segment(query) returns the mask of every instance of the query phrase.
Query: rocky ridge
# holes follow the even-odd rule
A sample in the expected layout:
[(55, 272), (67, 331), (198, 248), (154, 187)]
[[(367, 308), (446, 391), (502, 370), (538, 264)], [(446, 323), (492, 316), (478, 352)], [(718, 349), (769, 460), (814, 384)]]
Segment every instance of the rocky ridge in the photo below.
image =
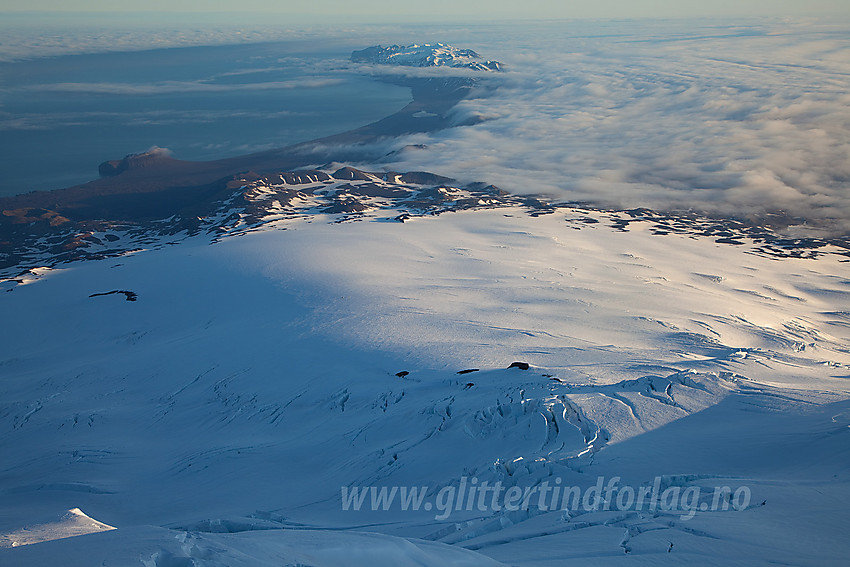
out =
[(272, 226), (285, 229), (291, 223), (321, 221), (335, 223), (362, 221), (382, 221), (403, 222), (440, 214), (478, 209), (521, 208), (529, 215), (564, 214), (565, 228), (588, 229), (597, 225), (623, 231), (642, 227), (661, 237), (671, 233), (710, 238), (721, 244), (751, 246), (753, 253), (777, 257), (814, 257), (826, 253), (850, 256), (850, 244), (843, 239), (789, 238), (774, 228), (742, 220), (710, 218), (693, 213), (664, 213), (647, 209), (613, 210), (577, 203), (557, 203), (540, 196), (510, 194), (488, 183), (458, 184), (455, 180), (428, 172), (369, 172), (346, 166), (334, 168), (311, 169), (262, 174), (250, 172), (225, 178), (211, 185), (206, 196), (166, 218), (98, 218), (70, 220), (50, 210), (34, 210), (21, 213), (31, 222), (19, 226), (14, 238), (0, 242), (0, 284), (7, 288), (38, 275), (40, 270), (73, 261), (120, 256), (134, 251), (176, 243), (185, 238), (207, 234), (213, 242), (225, 237)]

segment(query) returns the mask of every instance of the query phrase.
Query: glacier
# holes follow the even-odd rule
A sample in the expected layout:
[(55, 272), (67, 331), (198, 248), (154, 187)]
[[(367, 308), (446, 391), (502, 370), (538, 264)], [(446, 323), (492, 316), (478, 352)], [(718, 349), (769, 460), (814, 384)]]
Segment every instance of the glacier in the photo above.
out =
[[(839, 565), (844, 561), (850, 430), (846, 299), (849, 294), (845, 250), (826, 243), (813, 254), (776, 254), (754, 235), (738, 234), (739, 245), (697, 232), (658, 231), (660, 219), (645, 215), (624, 225), (621, 213), (599, 209), (534, 205), (494, 191), (489, 202), (437, 176), (374, 173), (347, 167), (272, 175), (241, 184), (248, 205), (206, 218), (206, 229), (172, 234), (151, 231), (143, 242), (117, 253), (51, 264), (6, 281), (0, 302), (14, 329), (2, 343), (2, 394), (2, 561), (17, 565), (114, 563), (132, 565), (515, 565), (614, 564), (623, 559), (676, 565), (682, 561)], [(550, 510), (461, 506), (444, 518), (432, 508), (345, 508), (341, 489), (411, 487), (457, 490), (475, 480), (527, 492), (561, 484), (589, 491), (602, 479), (639, 490), (660, 482), (665, 494), (747, 490), (746, 506), (711, 507), (711, 498), (665, 508), (659, 494), (652, 509), (581, 508)], [(90, 533), (53, 518), (72, 508), (86, 511)], [(431, 183), (444, 188), (438, 205), (416, 205)], [(334, 200), (354, 199), (364, 207), (333, 209)], [(36, 544), (21, 534), (53, 534)]]

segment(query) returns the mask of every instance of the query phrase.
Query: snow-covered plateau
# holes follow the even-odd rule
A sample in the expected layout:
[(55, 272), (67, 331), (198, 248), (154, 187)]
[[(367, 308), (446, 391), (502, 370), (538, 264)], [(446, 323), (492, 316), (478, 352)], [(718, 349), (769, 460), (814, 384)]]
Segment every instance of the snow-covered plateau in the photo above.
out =
[(440, 43), (430, 44), (393, 45), (386, 47), (380, 45), (354, 51), (351, 56), (351, 62), (401, 66), (408, 67), (443, 67), (466, 68), (479, 71), (503, 71), (503, 66), (499, 61), (485, 60), (477, 53), (470, 49), (461, 49), (453, 46)]
[(340, 167), (239, 179), (231, 193), (192, 219), (169, 219), (143, 226), (100, 226), (75, 236), (74, 245), (31, 243), (0, 285), (5, 330), (0, 349), (0, 561), (3, 565), (270, 566), (390, 565), (846, 565), (850, 543), (850, 263), (841, 242), (790, 240), (766, 228), (712, 219), (582, 207), (512, 196), (484, 184), (460, 187), (437, 175), (376, 173)]

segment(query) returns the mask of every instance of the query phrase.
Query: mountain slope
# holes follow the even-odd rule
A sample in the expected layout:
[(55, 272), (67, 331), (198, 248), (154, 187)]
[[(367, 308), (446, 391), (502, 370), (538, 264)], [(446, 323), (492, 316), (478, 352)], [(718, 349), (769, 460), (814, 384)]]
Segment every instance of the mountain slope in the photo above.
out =
[[(385, 181), (359, 169), (343, 168), (258, 179), (246, 184), (237, 220), (209, 224), (226, 230), (173, 235), (149, 234), (143, 250), (38, 270), (0, 294), (3, 312), (15, 326), (1, 348), (0, 449), (7, 456), (0, 475), (4, 505), (0, 533), (9, 534), (76, 506), (117, 530), (0, 551), (4, 563), (32, 565), (67, 555), (69, 564), (113, 557), (137, 565), (304, 564), (339, 564), (336, 548), (362, 554), (364, 564), (397, 551), (424, 564), (487, 564), (481, 554), (510, 565), (613, 564), (625, 559), (642, 562), (841, 564), (846, 551), (850, 409), (848, 405), (847, 264), (839, 249), (824, 243), (815, 257), (779, 257), (744, 235), (739, 246), (692, 234), (658, 233), (650, 213), (623, 226), (614, 212), (529, 205), (492, 191), (493, 202), (448, 211), (471, 194), (436, 191), (445, 201), (414, 210), (424, 191), (450, 184), (421, 174)], [(619, 509), (615, 493), (596, 509), (592, 499), (541, 509), (537, 497), (544, 488), (576, 486), (584, 496), (616, 479), (620, 487), (648, 488), (647, 501)], [(346, 493), (371, 488), (426, 487), (431, 496), (417, 509), (395, 504), (346, 508)], [(526, 504), (456, 499), (483, 482), (531, 494)], [(328, 210), (333, 202), (351, 197), (367, 207), (359, 211)]]

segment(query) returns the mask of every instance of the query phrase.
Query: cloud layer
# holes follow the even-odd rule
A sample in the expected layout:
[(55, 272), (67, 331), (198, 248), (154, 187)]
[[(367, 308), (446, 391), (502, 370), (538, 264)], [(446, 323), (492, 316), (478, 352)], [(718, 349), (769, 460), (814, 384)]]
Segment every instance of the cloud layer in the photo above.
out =
[(205, 81), (166, 81), (150, 83), (115, 83), (103, 82), (81, 83), (59, 83), (36, 85), (27, 88), (34, 91), (120, 95), (152, 95), (196, 92), (200, 93), (266, 90), (319, 88), (342, 84), (343, 79), (309, 77), (297, 80), (224, 84)]
[(850, 33), (818, 24), (778, 23), (741, 27), (671, 24), (609, 24), (582, 30), (584, 37), (574, 35), (560, 23), (524, 36), (518, 29), (505, 34), (499, 44), (471, 46), (485, 55), (509, 62), (512, 71), (482, 97), (463, 101), (455, 110), (458, 124), (474, 116), (487, 120), (479, 125), (402, 139), (398, 144), (426, 144), (425, 150), (402, 152), (385, 166), (400, 169), (427, 169), (464, 180), (485, 180), (515, 192), (548, 193), (557, 198), (627, 207), (644, 206), (661, 209), (696, 209), (717, 213), (762, 217), (767, 213), (783, 213), (850, 230), (850, 63)]

